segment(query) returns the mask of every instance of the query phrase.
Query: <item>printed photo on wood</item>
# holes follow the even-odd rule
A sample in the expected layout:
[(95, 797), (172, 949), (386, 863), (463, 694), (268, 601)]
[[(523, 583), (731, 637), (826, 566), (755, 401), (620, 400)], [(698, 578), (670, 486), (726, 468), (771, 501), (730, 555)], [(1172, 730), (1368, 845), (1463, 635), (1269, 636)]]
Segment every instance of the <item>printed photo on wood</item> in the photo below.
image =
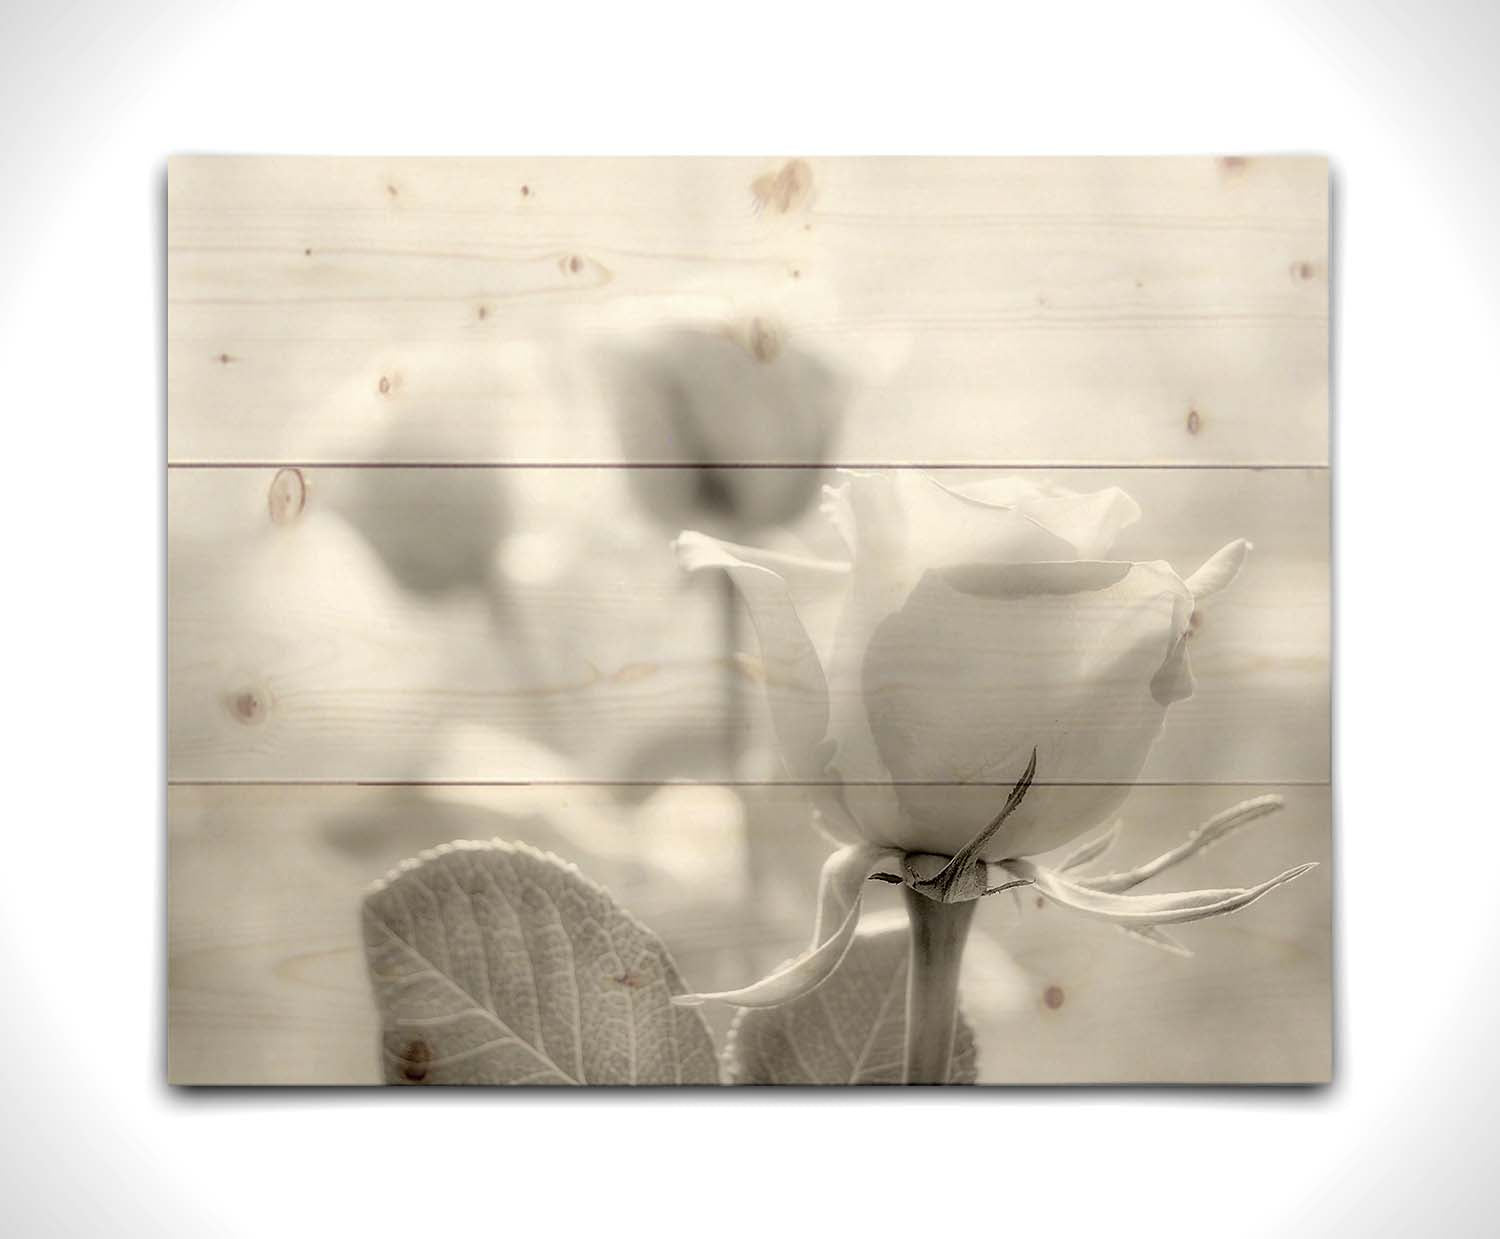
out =
[(168, 1080), (181, 1085), (692, 1085), (1315, 1084), (1332, 1076), (1327, 162), (1319, 157), (1131, 158), (438, 159), (178, 157), (168, 173)]

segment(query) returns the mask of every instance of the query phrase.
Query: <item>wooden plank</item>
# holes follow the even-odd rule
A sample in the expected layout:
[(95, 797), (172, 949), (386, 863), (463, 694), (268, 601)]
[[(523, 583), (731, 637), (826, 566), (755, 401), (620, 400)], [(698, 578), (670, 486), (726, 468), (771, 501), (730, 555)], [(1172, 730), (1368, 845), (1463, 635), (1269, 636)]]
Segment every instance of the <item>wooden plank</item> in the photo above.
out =
[[(379, 1079), (376, 1018), (363, 967), (358, 911), (364, 888), (403, 858), (454, 838), (522, 838), (576, 862), (664, 938), (690, 983), (709, 988), (735, 984), (800, 949), (810, 928), (816, 869), (827, 848), (806, 826), (806, 796), (796, 788), (504, 788), (218, 786), (169, 788), (169, 1076), (177, 1084), (373, 1083)], [(1156, 882), (1161, 889), (1242, 885), (1311, 859), (1323, 866), (1234, 917), (1177, 931), (1197, 955), (1185, 961), (1137, 944), (1112, 929), (1029, 899), (994, 898), (983, 904), (965, 964), (964, 1003), (978, 1034), (982, 1082), (1317, 1082), (1330, 1071), (1330, 800), (1327, 787), (1137, 787), (1122, 811), (1128, 827), (1111, 861), (1134, 864), (1169, 846), (1200, 820), (1248, 796), (1279, 790), (1288, 807)], [(873, 884), (870, 915), (900, 914), (896, 892)], [(747, 830), (761, 842), (750, 865)], [(716, 1032), (722, 1037), (726, 1013), (713, 1011)]]
[[(674, 529), (650, 520), (631, 486), (672, 485), (672, 470), (330, 468), (279, 475), (270, 469), (177, 469), (169, 472), (169, 775), (174, 780), (610, 780), (726, 777), (720, 758), (727, 706), (722, 626), (714, 582), (684, 577), (669, 548)], [(1123, 558), (1168, 560), (1185, 574), (1234, 537), (1249, 537), (1257, 548), (1242, 578), (1205, 613), (1191, 640), (1197, 693), (1175, 706), (1143, 776), (1154, 783), (1323, 782), (1329, 777), (1328, 484), (1325, 470), (1142, 470), (1052, 471), (1047, 477), (1082, 490), (1120, 484), (1145, 512), (1116, 548)], [(767, 735), (760, 692), (744, 689), (757, 740)], [(822, 518), (813, 513), (782, 545), (804, 549)], [(751, 759), (744, 777), (783, 777), (765, 755)], [(957, 470), (943, 477), (959, 482), (986, 475)], [(832, 612), (807, 616), (813, 626), (832, 624)]]
[[(171, 163), (168, 213), (169, 459), (180, 462), (434, 460), (481, 462), (606, 462), (625, 458), (613, 419), (619, 391), (599, 356), (655, 327), (691, 322), (742, 334), (752, 322), (769, 324), (780, 340), (817, 353), (848, 378), (850, 402), (834, 458), (854, 462), (1014, 463), (1319, 464), (1327, 463), (1327, 175), (1324, 160), (1302, 158), (1125, 160), (346, 160), (185, 158)], [(802, 460), (789, 443), (763, 457), (776, 464)], [(391, 437), (392, 424), (426, 427), (426, 438)], [(696, 460), (691, 444), (676, 443), (674, 460)]]

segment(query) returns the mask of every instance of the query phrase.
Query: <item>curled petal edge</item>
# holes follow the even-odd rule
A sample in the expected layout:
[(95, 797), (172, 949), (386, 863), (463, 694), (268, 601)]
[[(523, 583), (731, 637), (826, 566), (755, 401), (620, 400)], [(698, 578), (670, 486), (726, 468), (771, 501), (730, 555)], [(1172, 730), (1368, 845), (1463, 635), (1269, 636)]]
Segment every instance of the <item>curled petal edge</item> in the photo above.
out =
[(715, 568), (725, 570), (745, 601), (761, 645), (762, 659), (768, 674), (767, 693), (773, 723), (792, 777), (819, 778), (823, 772), (819, 754), (826, 760), (824, 747), (829, 721), (829, 697), (827, 681), (821, 661), (792, 600), (786, 580), (771, 568), (742, 557), (742, 549), (695, 531), (685, 531), (672, 543), (680, 564), (689, 573)]
[(1246, 539), (1237, 539), (1216, 552), (1186, 579), (1186, 584), (1196, 603), (1201, 604), (1211, 597), (1223, 591), (1234, 581), (1242, 569), (1253, 544)]
[(1006, 860), (1004, 867), (1018, 877), (1031, 879), (1040, 894), (1057, 904), (1110, 923), (1132, 928), (1185, 923), (1227, 914), (1246, 907), (1277, 887), (1289, 882), (1316, 867), (1315, 862), (1297, 866), (1253, 887), (1191, 891), (1143, 895), (1114, 894), (1091, 889), (1065, 878), (1061, 874), (1026, 860)]
[(931, 477), (934, 486), (967, 503), (998, 510), (1012, 511), (1048, 534), (1070, 545), (1080, 560), (1106, 559), (1121, 531), (1140, 520), (1141, 509), (1134, 499), (1116, 486), (1085, 494), (1059, 490), (1024, 489), (1016, 491), (1014, 477), (966, 485), (950, 485)]
[(673, 1003), (693, 1007), (708, 1002), (720, 1002), (741, 1007), (768, 1007), (780, 1005), (809, 993), (832, 975), (850, 948), (857, 930), (865, 881), (878, 869), (891, 864), (900, 865), (902, 854), (896, 850), (857, 844), (833, 853), (824, 865), (820, 880), (819, 910), (811, 947), (802, 956), (760, 981), (737, 990), (674, 996)]
[(856, 542), (856, 533), (853, 514), (848, 495), (849, 483), (846, 481), (838, 485), (823, 485), (819, 510), (832, 527), (851, 559), (855, 552)]
[(1173, 626), (1176, 636), (1163, 663), (1149, 684), (1154, 701), (1165, 707), (1193, 696), (1195, 683), (1188, 654), (1188, 640), (1192, 615), (1196, 603), (1189, 593), (1173, 597)]
[(827, 678), (816, 649), (800, 617), (784, 573), (804, 572), (840, 580), (848, 565), (786, 556), (731, 544), (695, 531), (683, 531), (672, 544), (681, 568), (692, 573), (719, 568), (727, 574), (745, 602), (758, 637), (767, 674), (766, 695), (779, 747), (789, 774), (812, 784), (816, 828), (833, 842), (844, 842), (861, 837), (839, 795), (837, 785), (823, 782), (834, 747), (827, 738), (830, 710)]
[(810, 584), (836, 584), (847, 578), (851, 570), (851, 562), (747, 546), (726, 540), (713, 538), (695, 531), (683, 531), (673, 545), (682, 567), (689, 571), (712, 566), (731, 568), (739, 563), (768, 570), (788, 581), (804, 581)]

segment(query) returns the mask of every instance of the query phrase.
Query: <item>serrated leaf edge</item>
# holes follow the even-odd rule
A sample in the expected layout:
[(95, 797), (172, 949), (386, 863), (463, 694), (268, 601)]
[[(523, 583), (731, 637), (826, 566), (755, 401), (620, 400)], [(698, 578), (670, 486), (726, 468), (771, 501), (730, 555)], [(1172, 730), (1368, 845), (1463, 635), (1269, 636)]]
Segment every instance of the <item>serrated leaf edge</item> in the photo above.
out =
[[(583, 887), (607, 900), (627, 924), (655, 940), (660, 946), (669, 969), (668, 996), (687, 992), (685, 981), (673, 955), (662, 937), (632, 913), (604, 886), (584, 873), (576, 864), (553, 853), (520, 840), (504, 840), (497, 836), (487, 840), (458, 839), (423, 850), (412, 857), (405, 858), (367, 886), (362, 902), (362, 914), (371, 915), (367, 900), (386, 889), (397, 880), (447, 855), (458, 852), (492, 851), (513, 855), (522, 855), (554, 865), (578, 880)], [(722, 1053), (715, 1056), (721, 1085), (727, 1082)], [(713, 1036), (700, 1012), (699, 1017), (712, 1045)]]

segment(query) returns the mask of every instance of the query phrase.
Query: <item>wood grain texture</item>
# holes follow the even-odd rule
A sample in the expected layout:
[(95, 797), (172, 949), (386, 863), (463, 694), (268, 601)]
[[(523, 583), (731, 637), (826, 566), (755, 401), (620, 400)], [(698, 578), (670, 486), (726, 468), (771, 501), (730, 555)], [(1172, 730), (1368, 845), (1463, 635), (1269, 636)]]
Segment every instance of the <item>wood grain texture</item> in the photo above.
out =
[[(680, 572), (669, 548), (672, 533), (641, 514), (619, 469), (337, 469), (288, 472), (260, 469), (173, 470), (169, 479), (169, 776), (175, 780), (602, 780), (725, 777), (717, 761), (727, 706), (717, 593)], [(1127, 558), (1168, 560), (1185, 575), (1236, 536), (1257, 544), (1247, 571), (1203, 616), (1191, 639), (1197, 691), (1174, 708), (1142, 778), (1151, 783), (1322, 782), (1329, 778), (1328, 490), (1325, 470), (1049, 470), (1048, 477), (1084, 490), (1119, 484), (1140, 502), (1144, 518), (1123, 535), (1117, 552)], [(744, 699), (760, 719), (753, 641), (747, 633)], [(821, 518), (813, 513), (785, 542), (794, 549), (812, 541)], [(775, 762), (762, 758), (756, 777), (784, 778)], [(831, 626), (833, 614), (807, 617)]]
[[(176, 1083), (374, 1083), (380, 1080), (379, 1027), (360, 942), (360, 904), (366, 886), (406, 856), (455, 838), (517, 838), (573, 859), (665, 940), (689, 984), (711, 989), (739, 983), (801, 948), (810, 930), (817, 868), (827, 848), (806, 825), (806, 800), (793, 788), (730, 789), (671, 787), (643, 800), (639, 788), (220, 787), (169, 789), (169, 1077)], [(1179, 935), (1197, 954), (1186, 961), (1137, 944), (1111, 927), (1006, 895), (985, 900), (965, 962), (963, 1002), (978, 1039), (981, 1082), (1301, 1082), (1327, 1079), (1330, 1069), (1330, 801), (1327, 787), (1137, 787), (1121, 810), (1127, 826), (1111, 862), (1129, 865), (1161, 851), (1214, 812), (1251, 795), (1279, 790), (1288, 807), (1152, 884), (1158, 889), (1245, 884), (1307, 859), (1323, 866), (1231, 918), (1182, 928)], [(769, 868), (753, 897), (742, 848), (745, 829), (762, 833)], [(869, 916), (901, 915), (898, 892), (872, 883)], [(729, 1012), (713, 1011), (720, 1037)]]
[[(821, 463), (939, 467), (951, 482), (1027, 466), (1078, 491), (1120, 485), (1144, 510), (1115, 550), (1189, 572), (1232, 538), (1256, 543), (1247, 571), (1190, 635), (1197, 692), (1176, 706), (1129, 800), (1118, 863), (1148, 857), (1221, 808), (1266, 790), (1285, 794), (1287, 811), (1182, 866), (1170, 887), (1242, 885), (1329, 854), (1328, 170), (1324, 159), (327, 159), (182, 157), (170, 163), (167, 217), (169, 1077), (177, 1083), (376, 1083), (379, 1025), (360, 949), (359, 908), (366, 886), (404, 858), (457, 838), (518, 838), (574, 861), (666, 940), (690, 986), (710, 990), (744, 984), (805, 945), (823, 844), (807, 825), (806, 790), (779, 782), (750, 636), (727, 659), (721, 582), (686, 578), (669, 549), (684, 498), (704, 488), (680, 464), (766, 466), (713, 477), (709, 490), (816, 488)], [(1198, 955), (1184, 962), (1031, 898), (985, 900), (965, 962), (964, 1004), (978, 1036), (982, 1082), (1305, 1082), (1331, 1072), (1329, 868), (1327, 864), (1233, 917), (1182, 932)], [(704, 427), (663, 417), (668, 434), (632, 423), (629, 364), (644, 342), (687, 326), (716, 343), (705, 387), (760, 396), (709, 401)], [(844, 410), (830, 443), (800, 405), (794, 434), (756, 377), (788, 374), (790, 358), (813, 358)], [(785, 551), (821, 554), (826, 541), (813, 514), (763, 538)], [(872, 889), (873, 914), (902, 916), (896, 891)], [(806, 622), (825, 630), (835, 617), (813, 605)]]
[[(168, 205), (169, 457), (172, 462), (438, 460), (497, 463), (623, 460), (599, 353), (644, 328), (691, 321), (738, 332), (755, 321), (831, 360), (851, 381), (851, 403), (835, 458), (849, 462), (1327, 464), (1327, 163), (1313, 158), (1193, 159), (419, 160), (185, 158), (171, 161)], [(432, 431), (416, 455), (396, 429), (416, 423)]]

